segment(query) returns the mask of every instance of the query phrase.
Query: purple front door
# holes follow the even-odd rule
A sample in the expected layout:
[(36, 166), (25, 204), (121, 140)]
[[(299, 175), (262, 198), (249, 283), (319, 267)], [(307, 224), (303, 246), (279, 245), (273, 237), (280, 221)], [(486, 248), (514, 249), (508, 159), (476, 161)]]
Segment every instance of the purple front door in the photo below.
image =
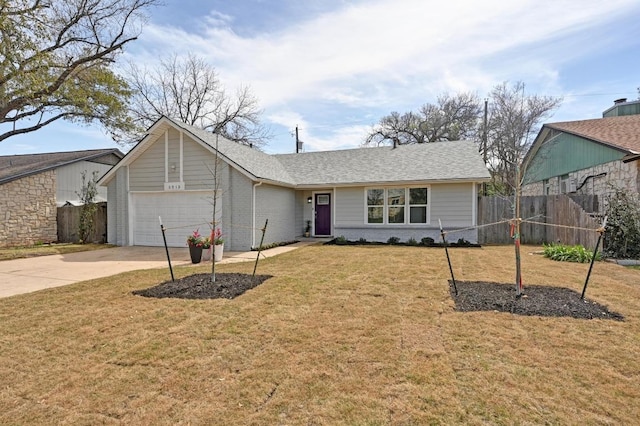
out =
[(330, 194), (326, 193), (327, 194), (315, 194), (315, 235), (331, 235), (331, 199)]

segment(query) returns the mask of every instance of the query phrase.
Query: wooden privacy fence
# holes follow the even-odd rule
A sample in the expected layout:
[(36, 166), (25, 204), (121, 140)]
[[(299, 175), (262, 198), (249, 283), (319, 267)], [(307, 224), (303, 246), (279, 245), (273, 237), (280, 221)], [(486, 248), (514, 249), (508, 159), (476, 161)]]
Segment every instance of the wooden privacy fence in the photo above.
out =
[[(539, 244), (557, 242), (570, 245), (580, 244), (588, 248), (595, 247), (599, 233), (590, 230), (599, 228), (601, 223), (590, 214), (584, 210), (583, 206), (597, 211), (597, 199), (592, 196), (578, 198), (577, 202), (565, 195), (554, 195), (550, 196), (522, 196), (520, 201), (521, 219), (525, 220), (521, 225), (521, 244)], [(492, 196), (479, 198), (478, 207), (478, 225), (484, 225), (499, 222), (513, 218), (513, 197), (509, 198)], [(478, 231), (478, 243), (483, 244), (509, 244), (513, 242), (508, 223), (503, 223), (493, 226), (480, 227)]]
[[(64, 206), (57, 208), (57, 232), (58, 242), (77, 243), (79, 240), (78, 230), (82, 206)], [(97, 203), (98, 207), (94, 215), (94, 227), (93, 231), (88, 239), (88, 242), (102, 243), (106, 243), (107, 227), (107, 202)]]

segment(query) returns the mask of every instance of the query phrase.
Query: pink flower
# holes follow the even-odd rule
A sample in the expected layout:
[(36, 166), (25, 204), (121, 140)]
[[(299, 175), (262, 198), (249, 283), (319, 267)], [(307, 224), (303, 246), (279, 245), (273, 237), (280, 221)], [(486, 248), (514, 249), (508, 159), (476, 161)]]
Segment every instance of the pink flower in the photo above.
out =
[(202, 247), (204, 241), (201, 234), (199, 233), (199, 229), (196, 229), (187, 239), (187, 244), (190, 246)]
[(215, 230), (212, 230), (211, 236), (211, 240), (214, 241), (214, 245), (221, 245), (224, 243), (224, 239), (222, 237), (222, 232), (220, 228), (216, 228)]

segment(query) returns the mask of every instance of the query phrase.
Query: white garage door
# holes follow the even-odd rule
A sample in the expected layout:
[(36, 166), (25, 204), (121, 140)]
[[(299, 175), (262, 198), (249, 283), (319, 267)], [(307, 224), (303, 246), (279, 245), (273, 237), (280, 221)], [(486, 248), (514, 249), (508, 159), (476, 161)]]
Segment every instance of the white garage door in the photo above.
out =
[[(185, 192), (140, 193), (132, 194), (132, 205), (133, 245), (152, 246), (163, 246), (163, 242), (159, 219), (160, 216), (166, 229), (167, 244), (171, 247), (186, 247), (186, 239), (197, 227), (204, 236), (210, 235), (210, 227), (206, 224), (211, 222), (212, 216), (212, 191), (189, 191)], [(221, 208), (221, 200), (218, 198), (217, 207), (219, 212)]]

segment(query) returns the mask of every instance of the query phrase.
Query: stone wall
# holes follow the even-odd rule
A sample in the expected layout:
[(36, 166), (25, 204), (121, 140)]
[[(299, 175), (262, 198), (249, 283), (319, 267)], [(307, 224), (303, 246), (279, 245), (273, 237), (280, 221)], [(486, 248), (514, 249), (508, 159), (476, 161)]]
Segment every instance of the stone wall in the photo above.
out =
[(57, 240), (56, 206), (56, 176), (55, 171), (49, 171), (8, 182), (0, 187), (0, 247), (28, 246), (38, 243), (53, 242)]
[[(569, 174), (569, 181), (573, 180), (577, 189), (574, 193), (582, 195), (597, 195), (601, 201), (599, 204), (602, 211), (606, 206), (606, 197), (614, 193), (616, 188), (624, 190), (636, 194), (640, 193), (640, 161), (635, 161), (628, 163), (623, 163), (621, 160), (602, 164), (589, 168), (580, 170)], [(531, 184), (524, 186), (522, 190), (522, 195), (547, 195), (544, 192), (543, 182), (536, 182)], [(558, 177), (548, 179), (549, 191), (548, 195), (556, 195), (560, 193), (560, 181)], [(583, 187), (578, 189), (584, 183)]]

